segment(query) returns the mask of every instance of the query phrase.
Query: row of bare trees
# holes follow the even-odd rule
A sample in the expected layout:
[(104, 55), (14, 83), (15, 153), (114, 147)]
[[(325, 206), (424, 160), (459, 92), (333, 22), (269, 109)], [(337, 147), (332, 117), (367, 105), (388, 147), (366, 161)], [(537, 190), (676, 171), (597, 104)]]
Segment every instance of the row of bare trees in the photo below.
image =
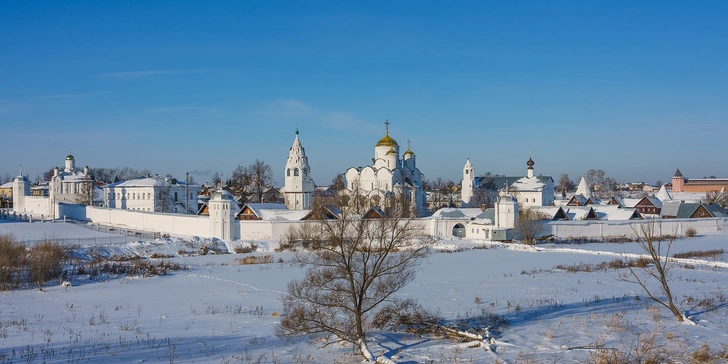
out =
[(264, 193), (275, 184), (273, 177), (273, 171), (271, 167), (263, 161), (257, 160), (248, 166), (238, 165), (232, 173), (231, 177), (225, 181), (225, 185), (230, 188), (231, 192), (235, 197), (244, 202), (251, 201), (255, 201), (259, 202), (264, 201)]

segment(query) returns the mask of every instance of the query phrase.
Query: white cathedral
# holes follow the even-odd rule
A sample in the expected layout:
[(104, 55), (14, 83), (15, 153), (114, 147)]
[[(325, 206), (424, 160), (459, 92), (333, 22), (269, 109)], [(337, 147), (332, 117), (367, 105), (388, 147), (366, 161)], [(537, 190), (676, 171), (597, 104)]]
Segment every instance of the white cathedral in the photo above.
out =
[(421, 185), (422, 174), (416, 166), (416, 156), (408, 144), (408, 149), (400, 159), (399, 145), (388, 133), (389, 122), (387, 120), (385, 136), (376, 143), (374, 152), (373, 165), (356, 168), (349, 168), (344, 175), (345, 184), (347, 191), (352, 198), (366, 199), (364, 205), (371, 207), (377, 206), (386, 210), (394, 203), (400, 202), (408, 208), (408, 216), (426, 216), (426, 195)]

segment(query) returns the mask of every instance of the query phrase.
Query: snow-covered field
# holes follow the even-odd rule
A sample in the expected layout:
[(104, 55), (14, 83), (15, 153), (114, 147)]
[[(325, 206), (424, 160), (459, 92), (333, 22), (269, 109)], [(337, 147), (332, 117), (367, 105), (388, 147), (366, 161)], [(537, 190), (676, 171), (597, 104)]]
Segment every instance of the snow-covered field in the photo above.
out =
[[(256, 242), (259, 254), (273, 254), (275, 263), (258, 265), (239, 265), (234, 262), (241, 254), (181, 256), (207, 245), (214, 251), (232, 250), (237, 244), (198, 239), (171, 239), (95, 244), (89, 238), (109, 239), (109, 234), (70, 224), (0, 222), (0, 234), (12, 233), (18, 240), (36, 240), (45, 237), (84, 238), (79, 254), (92, 250), (97, 254), (150, 256), (155, 253), (175, 256), (174, 261), (188, 265), (190, 269), (150, 278), (109, 278), (100, 280), (76, 279), (67, 289), (51, 282), (43, 290), (29, 289), (0, 293), (0, 362), (27, 363), (125, 362), (208, 363), (342, 363), (362, 361), (347, 346), (317, 349), (314, 342), (278, 338), (274, 333), (282, 309), (281, 296), (289, 281), (302, 275), (301, 268), (288, 263), (293, 253), (273, 253), (277, 242)], [(394, 332), (370, 332), (371, 348), (375, 355), (384, 354), (400, 363), (463, 362), (535, 362), (582, 363), (592, 355), (594, 346), (626, 350), (653, 337), (657, 344), (688, 355), (705, 343), (717, 351), (728, 342), (728, 305), (726, 301), (728, 281), (728, 253), (715, 259), (693, 259), (677, 262), (672, 273), (672, 289), (682, 310), (689, 310), (696, 324), (676, 322), (668, 311), (648, 300), (638, 286), (614, 279), (620, 271), (608, 270), (575, 273), (553, 268), (558, 265), (596, 264), (641, 251), (634, 243), (546, 244), (533, 247), (453, 239), (439, 241), (435, 252), (421, 266), (416, 280), (400, 292), (399, 297), (416, 299), (425, 308), (438, 311), (444, 318), (455, 319), (478, 314), (483, 308), (508, 319), (510, 325), (500, 332), (492, 346), (472, 347), (444, 339)], [(728, 233), (675, 241), (672, 252), (728, 248)]]

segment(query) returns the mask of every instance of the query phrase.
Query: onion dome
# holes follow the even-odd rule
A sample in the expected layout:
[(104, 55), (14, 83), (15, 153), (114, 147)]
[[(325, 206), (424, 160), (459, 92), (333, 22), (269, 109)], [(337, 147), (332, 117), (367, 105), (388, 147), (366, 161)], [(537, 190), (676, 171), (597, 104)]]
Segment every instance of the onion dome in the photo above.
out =
[(376, 145), (376, 147), (383, 146), (395, 147), (399, 147), (398, 143), (392, 138), (388, 135), (388, 130), (389, 122), (387, 121), (385, 122), (386, 128), (386, 132), (385, 136), (378, 141)]
[(535, 163), (530, 156), (529, 159), (526, 164), (527, 164), (528, 168), (529, 169), (533, 169), (533, 166)]
[(411, 151), (410, 139), (409, 141), (408, 139), (408, 149), (404, 154), (404, 156), (413, 155), (415, 154)]
[(75, 160), (74, 156), (69, 152), (69, 154), (66, 158), (66, 160)]
[(397, 142), (392, 138), (388, 135), (388, 131), (387, 134), (377, 142), (376, 147), (382, 146), (397, 147), (399, 146)]

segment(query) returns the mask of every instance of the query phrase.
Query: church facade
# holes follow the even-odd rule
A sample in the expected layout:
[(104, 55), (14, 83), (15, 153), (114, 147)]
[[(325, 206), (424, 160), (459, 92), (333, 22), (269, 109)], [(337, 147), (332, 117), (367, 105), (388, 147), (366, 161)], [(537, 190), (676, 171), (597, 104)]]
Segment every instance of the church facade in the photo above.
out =
[(92, 199), (92, 190), (93, 182), (87, 165), (82, 170), (75, 167), (75, 159), (73, 155), (69, 153), (65, 160), (65, 168), (61, 171), (57, 165), (53, 170), (53, 176), (49, 184), (49, 193), (51, 200), (57, 202), (80, 203), (85, 203), (89, 204)]
[(422, 180), (422, 174), (416, 165), (416, 156), (408, 143), (408, 148), (400, 159), (400, 146), (388, 133), (389, 122), (387, 120), (385, 136), (378, 141), (374, 148), (373, 164), (358, 168), (349, 168), (344, 175), (346, 191), (351, 199), (349, 205), (356, 205), (364, 208), (379, 207), (385, 210), (401, 207), (400, 213), (407, 216), (417, 217), (426, 215), (426, 196), (421, 184)]
[(512, 195), (517, 201), (521, 208), (526, 209), (532, 206), (549, 206), (554, 200), (554, 181), (551, 176), (534, 175), (534, 167), (535, 163), (530, 157), (526, 164), (528, 166), (526, 176), (516, 176), (476, 177), (474, 168), (468, 158), (463, 170), (462, 190), (461, 194), (463, 206), (479, 207), (480, 203), (477, 198), (479, 190), (492, 191), (497, 191), (500, 196), (507, 195)]

